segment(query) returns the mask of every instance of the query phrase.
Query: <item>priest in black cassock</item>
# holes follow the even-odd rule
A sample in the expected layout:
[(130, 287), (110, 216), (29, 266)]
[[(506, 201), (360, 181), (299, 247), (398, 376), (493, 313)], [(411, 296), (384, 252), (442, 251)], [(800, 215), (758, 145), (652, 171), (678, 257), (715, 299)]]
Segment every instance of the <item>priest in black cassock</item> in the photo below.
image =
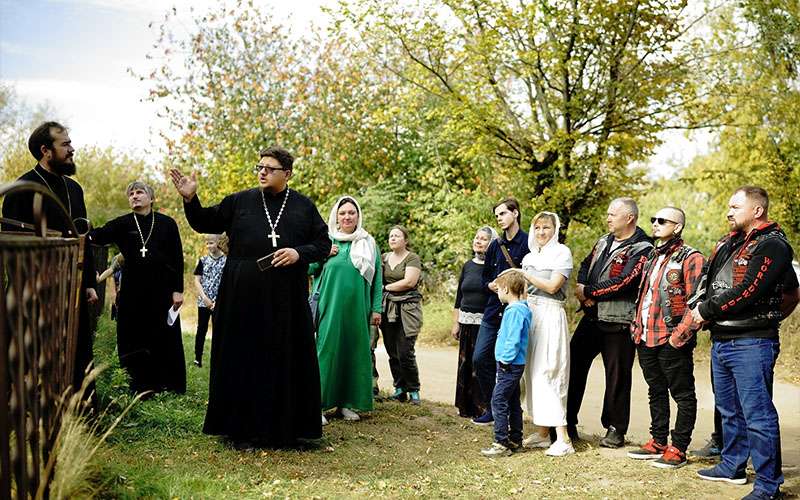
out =
[[(277, 447), (294, 444), (297, 438), (319, 438), (322, 434), (320, 411), (320, 381), (312, 320), (308, 304), (308, 264), (327, 258), (331, 245), (326, 225), (312, 201), (286, 185), (292, 174), (293, 156), (280, 147), (271, 147), (260, 152), (261, 160), (255, 167), (258, 177), (258, 187), (226, 196), (220, 204), (205, 209), (196, 196), (197, 184), (195, 174), (189, 179), (176, 169), (171, 170), (172, 181), (184, 199), (184, 211), (192, 228), (201, 233), (225, 233), (230, 237), (228, 258), (217, 296), (211, 354), (209, 400), (203, 433), (228, 436), (235, 442)], [(270, 266), (262, 271), (257, 261), (271, 254), (263, 263)]]
[(138, 392), (151, 391), (155, 392), (166, 391), (184, 393), (186, 389), (186, 371), (179, 316), (170, 326), (168, 322), (168, 310), (177, 311), (183, 303), (183, 257), (181, 240), (177, 225), (172, 218), (152, 209), (154, 194), (152, 188), (143, 182), (135, 181), (128, 185), (126, 192), (132, 212), (117, 218), (90, 232), (92, 243), (98, 245), (116, 244), (126, 259), (117, 298), (117, 341), (120, 364), (129, 373), (131, 390)]
[[(32, 169), (21, 176), (18, 180), (32, 182), (45, 186), (60, 200), (75, 224), (79, 232), (85, 233), (88, 228), (87, 212), (82, 187), (70, 177), (76, 173), (76, 168), (73, 158), (75, 150), (72, 146), (68, 131), (63, 125), (53, 121), (49, 121), (41, 124), (33, 131), (28, 141), (29, 150), (37, 163)], [(76, 350), (75, 371), (72, 382), (74, 390), (80, 389), (87, 367), (93, 362), (92, 335), (88, 306), (98, 300), (95, 288), (95, 273), (90, 245), (86, 244), (84, 250), (84, 264), (81, 287), (85, 291), (81, 296)], [(10, 194), (4, 198), (2, 208), (3, 218), (11, 220), (2, 224), (2, 231), (30, 231), (34, 222), (33, 211), (33, 192), (23, 192)], [(58, 215), (55, 208), (45, 202), (43, 206), (48, 228), (62, 232), (63, 237), (78, 237), (71, 233), (70, 225)], [(88, 398), (94, 390), (93, 383), (86, 390), (83, 397)], [(23, 228), (9, 221), (14, 221), (29, 225)]]

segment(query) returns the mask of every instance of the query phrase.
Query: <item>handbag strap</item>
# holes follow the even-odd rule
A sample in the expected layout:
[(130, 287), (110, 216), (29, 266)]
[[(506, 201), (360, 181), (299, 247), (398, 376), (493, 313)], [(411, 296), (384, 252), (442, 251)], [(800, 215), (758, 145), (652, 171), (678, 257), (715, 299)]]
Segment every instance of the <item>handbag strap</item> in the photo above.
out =
[(498, 237), (497, 241), (503, 254), (505, 258), (505, 259), (511, 267), (512, 268), (520, 268), (513, 261), (503, 242), (501, 237)]

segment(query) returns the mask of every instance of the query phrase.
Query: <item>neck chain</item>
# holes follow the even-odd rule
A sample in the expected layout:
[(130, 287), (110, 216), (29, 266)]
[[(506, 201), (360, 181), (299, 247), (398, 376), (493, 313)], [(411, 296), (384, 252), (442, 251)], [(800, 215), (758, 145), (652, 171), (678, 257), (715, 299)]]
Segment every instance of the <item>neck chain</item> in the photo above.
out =
[(142, 232), (135, 212), (132, 214), (143, 245), (140, 251), (142, 258), (146, 257), (146, 253), (148, 250), (145, 245), (148, 243), (153, 231), (155, 216), (151, 208), (151, 213), (153, 216), (151, 222), (151, 227), (148, 235), (146, 239), (144, 237)]
[[(61, 176), (64, 186), (67, 198), (67, 203), (68, 213), (72, 219), (71, 200), (69, 192), (66, 182), (63, 176)], [(53, 189), (49, 184), (43, 175), (34, 167), (34, 172), (40, 177), (51, 192), (56, 193)]]
[(265, 213), (267, 217), (271, 232), (267, 237), (272, 239), (272, 243), (273, 247), (277, 247), (277, 241), (275, 241), (281, 237), (275, 232), (277, 225), (278, 225), (287, 201), (290, 190), (287, 185), (286, 190), (286, 194), (276, 218), (274, 225), (273, 223), (266, 204), (264, 193), (265, 192), (261, 191), (262, 202)]

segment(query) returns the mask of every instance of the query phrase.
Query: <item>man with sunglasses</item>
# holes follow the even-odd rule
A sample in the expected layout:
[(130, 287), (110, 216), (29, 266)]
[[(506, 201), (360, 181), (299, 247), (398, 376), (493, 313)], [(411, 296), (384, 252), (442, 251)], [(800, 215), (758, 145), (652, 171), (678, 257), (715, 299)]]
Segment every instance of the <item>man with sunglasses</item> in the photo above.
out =
[(289, 187), (294, 157), (281, 147), (269, 147), (260, 152), (260, 162), (253, 168), (259, 186), (226, 196), (218, 205), (203, 208), (198, 198), (196, 176), (187, 177), (177, 170), (171, 170), (172, 181), (184, 200), (184, 210), (191, 227), (201, 233), (226, 233), (229, 237), (229, 252), (217, 295), (211, 351), (209, 398), (203, 433), (228, 436), (240, 447), (261, 446), (280, 447), (293, 445), (298, 438), (318, 438), (322, 436), (320, 381), (313, 324), (308, 303), (308, 264), (324, 260), (329, 255), (331, 244), (326, 224), (311, 200)]
[[(654, 460), (653, 466), (663, 468), (680, 468), (687, 464), (686, 453), (695, 424), (697, 405), (693, 372), (693, 352), (696, 345), (696, 332), (701, 326), (693, 320), (686, 299), (693, 296), (700, 282), (705, 259), (700, 252), (684, 243), (681, 236), (685, 223), (685, 214), (681, 209), (667, 206), (661, 209), (651, 221), (657, 245), (650, 253), (645, 264), (639, 289), (635, 319), (631, 327), (631, 334), (638, 351), (640, 364), (648, 389), (651, 423), (651, 438), (647, 444), (627, 454), (629, 458)], [(672, 435), (672, 446), (668, 445), (670, 413), (669, 395), (676, 401), (678, 411)]]
[(581, 304), (584, 314), (570, 342), (570, 367), (567, 406), (567, 429), (572, 439), (578, 439), (577, 428), (578, 416), (592, 363), (598, 354), (602, 354), (606, 384), (601, 421), (607, 432), (600, 442), (601, 447), (621, 448), (629, 423), (632, 367), (635, 356), (635, 347), (630, 337), (630, 325), (634, 317), (637, 289), (646, 257), (653, 247), (651, 241), (641, 228), (637, 227), (638, 206), (632, 198), (616, 198), (608, 207), (606, 221), (609, 232), (598, 240), (593, 249), (581, 264), (578, 274), (575, 295)]
[(772, 401), (774, 366), (780, 349), (779, 336), (780, 321), (790, 312), (796, 302), (798, 283), (791, 265), (793, 251), (780, 227), (768, 219), (769, 198), (765, 189), (755, 186), (744, 186), (734, 191), (729, 201), (728, 221), (731, 231), (718, 242), (706, 267), (703, 283), (699, 289), (700, 302), (692, 311), (693, 319), (710, 329), (712, 343), (711, 360), (716, 407), (722, 416), (723, 444), (720, 463), (710, 469), (696, 471), (702, 479), (745, 485), (748, 458), (752, 458), (756, 476), (753, 491), (744, 498), (748, 500), (773, 499), (779, 495), (779, 487), (782, 482), (780, 430), (777, 411)]

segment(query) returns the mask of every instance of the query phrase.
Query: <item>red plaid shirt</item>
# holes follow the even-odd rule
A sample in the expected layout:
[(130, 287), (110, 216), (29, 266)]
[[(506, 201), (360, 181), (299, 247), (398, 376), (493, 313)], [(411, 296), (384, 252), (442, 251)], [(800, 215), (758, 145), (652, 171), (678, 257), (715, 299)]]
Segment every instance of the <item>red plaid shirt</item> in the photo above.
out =
[[(651, 347), (665, 344), (671, 336), (676, 347), (682, 347), (696, 332), (701, 326), (692, 320), (690, 307), (685, 307), (679, 324), (674, 327), (667, 326), (664, 321), (664, 306), (659, 289), (663, 274), (667, 268), (667, 264), (673, 255), (683, 244), (683, 240), (678, 239), (664, 248), (658, 248), (649, 254), (643, 273), (634, 321), (631, 327), (631, 333), (633, 340), (636, 344), (640, 343), (644, 330), (642, 326), (646, 326), (645, 345)], [(683, 296), (686, 300), (693, 295), (701, 279), (703, 267), (707, 260), (698, 252), (694, 252), (685, 258), (682, 264), (683, 283), (685, 288)], [(642, 305), (649, 290), (652, 294), (652, 301), (646, 321), (646, 325), (642, 325)], [(657, 272), (655, 280), (651, 286), (651, 275), (660, 255), (666, 256)]]

